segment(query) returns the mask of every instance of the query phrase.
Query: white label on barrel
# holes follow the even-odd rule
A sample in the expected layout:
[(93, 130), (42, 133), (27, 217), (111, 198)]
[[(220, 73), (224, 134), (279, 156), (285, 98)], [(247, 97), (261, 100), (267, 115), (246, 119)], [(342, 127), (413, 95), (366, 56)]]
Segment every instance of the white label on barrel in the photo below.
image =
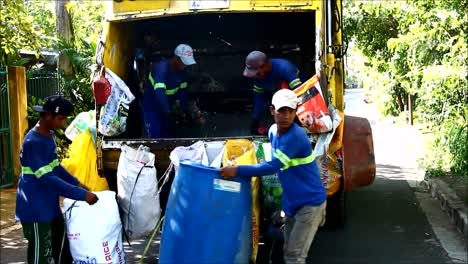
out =
[(239, 193), (241, 190), (241, 185), (239, 182), (223, 180), (221, 179), (214, 179), (214, 189), (220, 190), (224, 191), (235, 192)]

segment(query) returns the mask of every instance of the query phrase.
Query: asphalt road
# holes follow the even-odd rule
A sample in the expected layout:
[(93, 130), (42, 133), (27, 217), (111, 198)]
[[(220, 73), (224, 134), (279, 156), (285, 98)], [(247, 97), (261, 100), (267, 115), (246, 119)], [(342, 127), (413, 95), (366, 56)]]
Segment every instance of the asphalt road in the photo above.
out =
[(347, 199), (347, 222), (344, 229), (335, 231), (323, 230), (318, 233), (310, 251), (308, 263), (394, 263), (432, 263), (436, 264), (447, 263), (452, 263), (436, 238), (428, 221), (407, 181), (398, 177), (398, 175), (403, 176), (404, 171), (397, 167), (386, 165), (377, 167), (378, 177), (372, 186), (349, 193)]
[(445, 263), (453, 263), (435, 235), (425, 213), (421, 208), (415, 192), (425, 191), (419, 188), (412, 188), (408, 182), (418, 177), (417, 165), (416, 161), (420, 154), (419, 143), (410, 130), (396, 126), (380, 118), (375, 105), (363, 103), (364, 95), (362, 90), (347, 90), (345, 97), (346, 106), (345, 113), (349, 115), (361, 116), (368, 118), (373, 128), (375, 150), (377, 166), (377, 176), (375, 182), (370, 186), (347, 193), (347, 222), (345, 228), (341, 230), (323, 230), (319, 231), (309, 253), (308, 263), (428, 263), (440, 264)]

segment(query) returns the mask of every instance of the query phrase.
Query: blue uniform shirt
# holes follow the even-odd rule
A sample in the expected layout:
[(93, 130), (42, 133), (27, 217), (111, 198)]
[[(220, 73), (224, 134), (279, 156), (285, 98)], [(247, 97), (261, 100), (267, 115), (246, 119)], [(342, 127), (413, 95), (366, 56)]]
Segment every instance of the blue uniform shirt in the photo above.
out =
[(269, 138), (271, 142), (272, 150), (272, 160), (255, 165), (242, 165), (238, 167), (238, 176), (263, 176), (278, 173), (279, 178), (283, 189), (282, 200), (283, 210), (287, 216), (293, 217), (299, 209), (304, 206), (317, 206), (322, 204), (326, 198), (326, 192), (320, 178), (320, 173), (313, 155), (310, 142), (304, 129), (294, 123), (284, 134), (278, 135), (276, 124), (272, 125), (269, 131)]
[(281, 82), (285, 82), (289, 87), (291, 89), (298, 88), (302, 83), (299, 77), (299, 71), (290, 61), (283, 59), (278, 58), (274, 59), (271, 59), (272, 67), (271, 72), (262, 79), (253, 79), (254, 87), (254, 105), (253, 120), (259, 121), (261, 118), (265, 108), (266, 100), (267, 102), (266, 95), (270, 95), (280, 88)]
[(143, 106), (144, 112), (159, 112), (165, 114), (171, 111), (172, 106), (175, 100), (179, 99), (183, 110), (188, 110), (187, 77), (187, 76), (185, 71), (179, 72), (175, 72), (171, 70), (170, 61), (169, 59), (164, 58), (152, 67), (145, 89), (143, 101)]
[(85, 200), (86, 190), (77, 186), (79, 182), (76, 178), (69, 174), (60, 164), (57, 158), (55, 139), (52, 131), (50, 137), (45, 136), (32, 129), (27, 134), (24, 140), (20, 156), (20, 160), (22, 167), (22, 173), (19, 180), (16, 199), (16, 219), (22, 222), (48, 222), (61, 215), (61, 210), (59, 204), (59, 195), (76, 200)]

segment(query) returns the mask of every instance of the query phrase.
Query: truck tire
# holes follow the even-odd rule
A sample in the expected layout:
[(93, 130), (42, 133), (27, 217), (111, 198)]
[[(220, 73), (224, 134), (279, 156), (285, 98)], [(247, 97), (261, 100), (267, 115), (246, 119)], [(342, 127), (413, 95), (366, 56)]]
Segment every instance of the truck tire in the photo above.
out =
[(342, 180), (339, 190), (334, 194), (327, 199), (326, 216), (326, 221), (324, 227), (327, 229), (339, 229), (344, 228), (346, 217), (346, 194), (344, 190), (344, 185)]

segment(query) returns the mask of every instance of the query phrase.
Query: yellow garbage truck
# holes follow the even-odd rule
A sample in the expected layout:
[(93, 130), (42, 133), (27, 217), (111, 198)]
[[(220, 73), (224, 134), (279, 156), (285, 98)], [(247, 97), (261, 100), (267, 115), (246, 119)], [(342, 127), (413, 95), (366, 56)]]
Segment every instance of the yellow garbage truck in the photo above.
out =
[[(346, 48), (343, 38), (342, 5), (340, 0), (159, 0), (155, 1), (139, 0), (109, 0), (105, 25), (96, 55), (96, 63), (112, 71), (129, 86), (136, 99), (130, 106), (126, 132), (116, 137), (98, 137), (97, 151), (99, 173), (106, 177), (111, 188), (115, 188), (116, 174), (121, 146), (125, 144), (137, 147), (141, 145), (147, 146), (156, 154), (158, 174), (162, 174), (170, 164), (169, 154), (176, 146), (188, 146), (199, 140), (210, 141), (238, 138), (257, 139), (250, 132), (253, 85), (242, 75), (246, 55), (253, 50), (260, 50), (272, 57), (286, 58), (299, 68), (302, 79), (306, 80), (314, 76), (319, 76), (320, 89), (327, 104), (335, 106), (338, 111), (344, 112), (344, 59)], [(201, 125), (189, 125), (179, 122), (175, 129), (174, 138), (145, 139), (142, 132), (141, 103), (144, 84), (147, 80), (150, 64), (163, 57), (172, 55), (175, 47), (181, 43), (186, 43), (193, 47), (197, 65), (190, 67), (188, 88), (189, 96), (196, 108), (205, 114), (205, 122)], [(345, 217), (345, 193), (354, 189), (372, 184), (375, 176), (375, 163), (371, 128), (367, 119), (349, 116), (343, 116), (342, 125), (334, 134), (335, 148), (327, 153), (325, 160), (335, 160), (334, 169), (339, 171), (328, 182), (327, 223), (332, 226), (343, 226)], [(161, 197), (163, 209), (167, 197)]]

